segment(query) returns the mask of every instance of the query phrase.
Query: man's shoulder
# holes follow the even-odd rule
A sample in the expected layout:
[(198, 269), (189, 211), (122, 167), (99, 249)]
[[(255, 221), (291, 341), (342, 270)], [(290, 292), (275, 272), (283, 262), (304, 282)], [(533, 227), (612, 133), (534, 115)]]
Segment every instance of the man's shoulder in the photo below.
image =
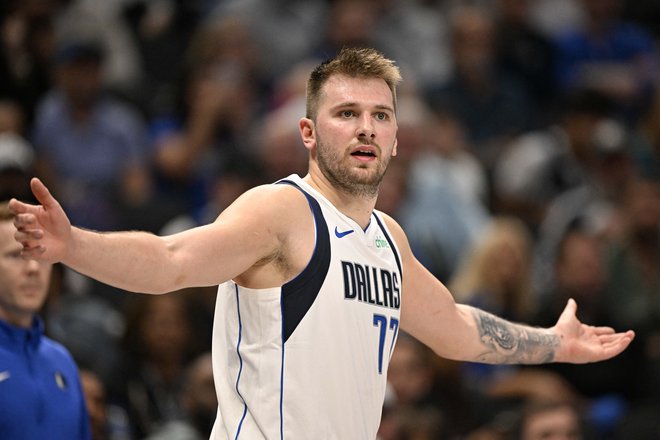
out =
[(41, 337), (41, 341), (39, 347), (39, 352), (49, 360), (55, 360), (72, 365), (76, 365), (72, 354), (63, 344), (45, 335)]
[(217, 219), (239, 218), (247, 224), (251, 223), (259, 229), (266, 228), (271, 232), (280, 234), (292, 229), (298, 222), (303, 221), (310, 216), (309, 204), (304, 194), (294, 186), (282, 184), (266, 184), (252, 188), (241, 195)]
[(255, 208), (262, 208), (278, 210), (279, 211), (287, 207), (288, 204), (301, 204), (306, 205), (305, 196), (299, 187), (288, 184), (279, 184), (285, 181), (280, 181), (272, 184), (265, 184), (254, 187), (247, 191), (239, 198), (249, 202), (255, 204)]

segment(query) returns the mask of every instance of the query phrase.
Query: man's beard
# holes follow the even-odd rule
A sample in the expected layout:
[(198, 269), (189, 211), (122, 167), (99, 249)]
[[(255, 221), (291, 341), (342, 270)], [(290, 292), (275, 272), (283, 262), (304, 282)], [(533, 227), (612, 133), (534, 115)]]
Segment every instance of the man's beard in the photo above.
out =
[(334, 187), (349, 195), (359, 197), (373, 197), (377, 196), (380, 184), (384, 176), (387, 166), (389, 162), (389, 158), (380, 157), (377, 168), (368, 173), (361, 173), (346, 166), (342, 167), (344, 159), (341, 152), (337, 152), (327, 146), (317, 135), (317, 159), (320, 169), (323, 174)]

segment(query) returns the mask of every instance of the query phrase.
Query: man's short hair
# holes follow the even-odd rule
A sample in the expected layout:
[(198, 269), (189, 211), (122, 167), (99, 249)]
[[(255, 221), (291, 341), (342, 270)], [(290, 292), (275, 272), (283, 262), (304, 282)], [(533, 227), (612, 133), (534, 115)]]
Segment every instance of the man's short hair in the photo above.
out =
[(396, 106), (396, 88), (401, 80), (401, 75), (399, 69), (393, 61), (383, 56), (380, 52), (370, 48), (343, 48), (338, 55), (319, 64), (310, 74), (307, 85), (306, 117), (314, 119), (317, 115), (322, 87), (332, 75), (341, 74), (356, 78), (360, 77), (367, 78), (379, 78), (384, 80), (392, 92), (394, 106)]

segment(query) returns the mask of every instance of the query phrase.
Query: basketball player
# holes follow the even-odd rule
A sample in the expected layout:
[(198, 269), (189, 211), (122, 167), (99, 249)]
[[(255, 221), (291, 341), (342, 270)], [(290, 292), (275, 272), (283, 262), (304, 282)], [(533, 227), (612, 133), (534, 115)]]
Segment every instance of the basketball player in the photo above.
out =
[(401, 77), (394, 63), (371, 49), (345, 49), (334, 59), (317, 66), (308, 80), (306, 117), (300, 119), (299, 130), (309, 154), (309, 172), (305, 177), (291, 176), (275, 184), (257, 187), (244, 193), (211, 224), (163, 237), (137, 231), (100, 233), (73, 227), (59, 204), (38, 179), (32, 179), (31, 188), (41, 205), (33, 206), (14, 200), (10, 204), (16, 215), (17, 239), (23, 246), (23, 256), (52, 262), (60, 261), (83, 274), (125, 290), (157, 294), (192, 286), (219, 285), (213, 339), (214, 374), (219, 404), (212, 439), (375, 439), (385, 392), (388, 362), (399, 330), (407, 331), (445, 358), (493, 363), (593, 362), (613, 357), (628, 347), (634, 332), (617, 333), (609, 328), (587, 326), (576, 320), (576, 304), (571, 300), (553, 328), (541, 329), (510, 323), (479, 310), (455, 303), (447, 289), (414, 258), (402, 228), (391, 218), (374, 210), (380, 182), (391, 158), (397, 154), (396, 86)]

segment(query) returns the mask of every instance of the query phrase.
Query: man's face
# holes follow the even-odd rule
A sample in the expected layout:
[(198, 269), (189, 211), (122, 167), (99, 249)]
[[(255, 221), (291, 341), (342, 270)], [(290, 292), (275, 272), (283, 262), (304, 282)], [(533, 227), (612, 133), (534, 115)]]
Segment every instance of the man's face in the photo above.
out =
[(11, 221), (0, 221), (0, 319), (20, 327), (30, 327), (32, 316), (43, 306), (48, 292), (49, 282), (52, 267), (50, 264), (42, 263), (32, 260), (25, 260), (20, 255), (21, 245), (14, 240), (15, 227)]
[(537, 414), (528, 420), (523, 430), (522, 437), (523, 440), (578, 440), (582, 439), (581, 431), (578, 418), (574, 412), (569, 408), (558, 408), (553, 410)]
[(375, 196), (390, 159), (396, 154), (396, 138), (397, 126), (392, 93), (383, 79), (354, 78), (343, 75), (333, 75), (323, 87), (312, 137), (312, 145), (306, 142), (322, 173), (329, 182), (347, 194), (363, 196)]

